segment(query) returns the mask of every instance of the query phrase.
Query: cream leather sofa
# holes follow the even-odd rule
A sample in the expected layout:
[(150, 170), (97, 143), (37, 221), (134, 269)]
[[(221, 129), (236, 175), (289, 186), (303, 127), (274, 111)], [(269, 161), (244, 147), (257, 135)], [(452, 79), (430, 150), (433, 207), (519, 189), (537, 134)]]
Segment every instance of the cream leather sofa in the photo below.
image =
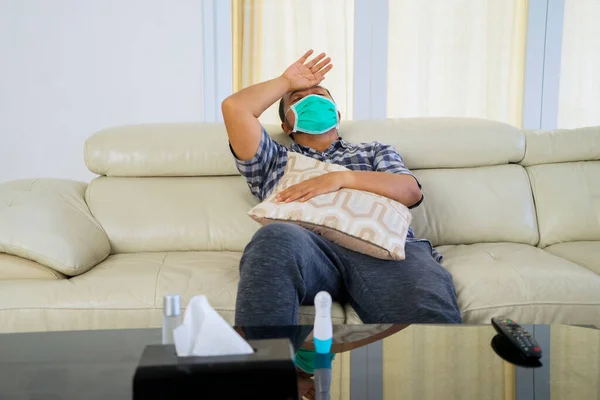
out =
[[(99, 176), (89, 184), (64, 180), (42, 179), (0, 183), (0, 331), (26, 331), (150, 327), (160, 326), (162, 297), (165, 292), (182, 294), (184, 305), (193, 296), (202, 293), (229, 322), (233, 322), (240, 255), (258, 226), (246, 213), (256, 202), (234, 166), (223, 124), (155, 124), (107, 129), (90, 137), (85, 146), (86, 165)], [(424, 186), (425, 202), (413, 212), (416, 235), (430, 239), (445, 256), (443, 264), (454, 276), (460, 308), (466, 323), (488, 323), (492, 316), (504, 314), (524, 323), (600, 324), (600, 128), (551, 131), (521, 131), (505, 124), (475, 119), (435, 118), (343, 122), (341, 133), (350, 142), (379, 140), (396, 146), (408, 167), (415, 171)], [(335, 323), (360, 323), (351, 307), (335, 304), (333, 314)], [(312, 307), (301, 307), (301, 322), (311, 322)], [(267, 128), (281, 142), (290, 143), (276, 126)]]

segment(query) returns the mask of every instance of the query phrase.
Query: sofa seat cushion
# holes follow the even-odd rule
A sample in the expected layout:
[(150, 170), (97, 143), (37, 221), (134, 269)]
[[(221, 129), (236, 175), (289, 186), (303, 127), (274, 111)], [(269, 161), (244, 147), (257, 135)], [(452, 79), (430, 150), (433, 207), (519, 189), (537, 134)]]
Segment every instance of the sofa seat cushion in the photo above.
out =
[[(239, 275), (238, 268), (241, 252), (157, 252), (113, 255), (86, 273), (73, 278), (57, 281), (0, 281), (0, 331), (32, 331), (160, 327), (162, 319), (162, 298), (164, 293), (179, 293), (182, 297), (182, 306), (186, 306), (192, 296), (205, 294), (211, 304), (229, 323), (233, 325), (237, 286)], [(303, 306), (300, 311), (300, 322), (312, 324), (314, 317), (314, 308)], [(342, 307), (335, 303), (331, 313), (334, 323), (340, 324), (345, 322), (345, 315)]]
[(470, 245), (442, 246), (437, 249), (445, 256), (442, 264), (452, 273), (457, 293), (459, 307), (466, 323), (488, 323), (492, 317), (502, 315), (510, 317), (522, 323), (570, 323), (600, 325), (600, 276), (581, 266), (529, 245), (506, 243), (483, 243)]
[(65, 275), (48, 267), (27, 259), (3, 253), (0, 253), (0, 281), (11, 280), (37, 279), (40, 280), (49, 280), (66, 279)]
[(583, 266), (599, 274), (600, 274), (600, 241), (582, 241), (580, 242), (568, 242), (556, 244), (543, 249), (559, 257), (566, 259)]

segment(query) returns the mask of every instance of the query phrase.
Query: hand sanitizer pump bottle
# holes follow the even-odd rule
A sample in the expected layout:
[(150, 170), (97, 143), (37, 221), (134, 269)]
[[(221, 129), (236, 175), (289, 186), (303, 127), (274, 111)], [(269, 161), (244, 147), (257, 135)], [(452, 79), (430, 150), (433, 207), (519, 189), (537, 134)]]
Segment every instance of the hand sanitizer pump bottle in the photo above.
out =
[(329, 354), (332, 342), (332, 326), (331, 315), (332, 299), (329, 293), (324, 291), (321, 291), (315, 296), (314, 303), (316, 311), (314, 325), (314, 343), (317, 354)]

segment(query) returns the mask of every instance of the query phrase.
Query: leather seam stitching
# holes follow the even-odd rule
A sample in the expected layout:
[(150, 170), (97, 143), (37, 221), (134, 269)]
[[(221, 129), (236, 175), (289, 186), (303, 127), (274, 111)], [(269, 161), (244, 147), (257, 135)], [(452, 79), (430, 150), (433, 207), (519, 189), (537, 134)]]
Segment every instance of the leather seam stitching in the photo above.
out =
[(31, 192), (31, 191), (33, 187), (39, 180), (40, 179), (35, 179), (27, 190), (20, 192), (17, 196), (10, 200), (9, 204), (4, 208), (1, 210), (3, 211), (8, 208), (12, 207), (12, 206), (16, 200), (17, 200), (25, 194)]
[(154, 300), (154, 305), (156, 308), (156, 299), (157, 291), (159, 276), (161, 270), (164, 265), (169, 253), (167, 252), (161, 263), (161, 264), (158, 269), (155, 280)]

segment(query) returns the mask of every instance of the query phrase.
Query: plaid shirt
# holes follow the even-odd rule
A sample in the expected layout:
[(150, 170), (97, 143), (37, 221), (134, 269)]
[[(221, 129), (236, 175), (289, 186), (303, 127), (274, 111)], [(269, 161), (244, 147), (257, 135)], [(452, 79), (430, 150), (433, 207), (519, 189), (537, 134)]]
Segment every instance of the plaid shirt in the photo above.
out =
[[(347, 142), (341, 138), (333, 142), (329, 148), (322, 153), (311, 148), (294, 143), (288, 148), (272, 140), (263, 127), (261, 140), (256, 154), (252, 159), (245, 161), (239, 160), (231, 148), (238, 170), (246, 179), (251, 192), (259, 201), (263, 201), (272, 191), (283, 175), (288, 158), (288, 151), (296, 152), (323, 162), (339, 164), (351, 170), (360, 171), (366, 171), (387, 172), (397, 174), (406, 174), (414, 177), (420, 187), (420, 183), (411, 171), (405, 167), (401, 157), (393, 147), (376, 141), (371, 143), (353, 144)], [(411, 227), (407, 236), (407, 241), (421, 241), (416, 238)], [(441, 255), (434, 250), (433, 254), (437, 261), (441, 261)], [(417, 207), (422, 200), (411, 208)]]

